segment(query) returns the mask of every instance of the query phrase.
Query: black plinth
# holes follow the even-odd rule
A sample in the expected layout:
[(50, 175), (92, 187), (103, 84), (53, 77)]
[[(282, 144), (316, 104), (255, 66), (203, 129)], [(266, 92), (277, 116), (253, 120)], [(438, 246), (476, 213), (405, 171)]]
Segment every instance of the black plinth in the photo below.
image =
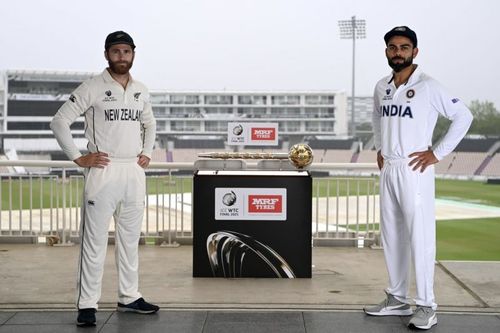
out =
[(311, 278), (311, 226), (312, 204), (312, 179), (308, 171), (197, 171), (194, 176), (193, 189), (193, 277), (225, 277), (229, 278), (244, 277)]

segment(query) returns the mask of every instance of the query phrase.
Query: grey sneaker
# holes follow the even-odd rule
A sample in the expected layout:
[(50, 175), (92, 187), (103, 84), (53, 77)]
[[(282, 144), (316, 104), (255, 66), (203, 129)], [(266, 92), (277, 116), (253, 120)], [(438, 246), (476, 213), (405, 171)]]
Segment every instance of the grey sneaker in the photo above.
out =
[(363, 309), (366, 314), (376, 316), (407, 316), (412, 314), (411, 306), (396, 299), (393, 295), (386, 293), (387, 296), (386, 299), (377, 305), (369, 307), (366, 307)]
[(434, 310), (430, 307), (421, 306), (417, 306), (414, 314), (411, 318), (408, 324), (408, 327), (413, 328), (425, 329), (429, 329), (433, 326), (437, 324), (437, 316)]

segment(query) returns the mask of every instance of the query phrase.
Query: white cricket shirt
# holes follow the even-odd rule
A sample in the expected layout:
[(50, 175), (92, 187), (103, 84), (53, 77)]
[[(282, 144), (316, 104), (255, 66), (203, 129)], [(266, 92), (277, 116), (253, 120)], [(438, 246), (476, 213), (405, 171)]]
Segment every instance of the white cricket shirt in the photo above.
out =
[(85, 121), (85, 136), (88, 141), (88, 152), (103, 152), (108, 153), (109, 157), (122, 158), (133, 158), (141, 154), (150, 158), (155, 140), (156, 132), (156, 124), (149, 99), (149, 92), (145, 86), (131, 77), (125, 89), (116, 81), (112, 77), (106, 68), (101, 74), (89, 79), (84, 82), (73, 92), (68, 101), (63, 104), (54, 117), (50, 125), (59, 144), (70, 160), (75, 160), (82, 155), (75, 144), (70, 131), (70, 126), (79, 116), (84, 115)]
[(447, 93), (437, 81), (420, 71), (420, 67), (417, 67), (410, 77), (406, 84), (402, 84), (396, 89), (392, 74), (379, 81), (375, 87), (374, 96), (373, 128), (375, 139), (375, 148), (380, 150), (384, 159), (399, 159), (406, 158), (414, 152), (427, 150), (432, 144), (432, 136), (439, 114), (451, 120), (452, 122), (448, 131), (433, 151), (436, 158), (440, 160), (453, 151), (468, 130), (472, 121), (472, 114), (463, 102)]

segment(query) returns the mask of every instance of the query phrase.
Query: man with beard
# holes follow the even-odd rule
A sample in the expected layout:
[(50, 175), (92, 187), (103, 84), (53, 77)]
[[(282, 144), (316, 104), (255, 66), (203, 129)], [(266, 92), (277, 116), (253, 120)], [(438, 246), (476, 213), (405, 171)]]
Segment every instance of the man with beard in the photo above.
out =
[[(389, 278), (389, 285), (386, 291), (386, 299), (377, 305), (363, 308), (367, 314), (376, 316), (399, 315), (413, 315), (409, 322), (409, 326), (427, 330), (437, 323), (436, 305), (433, 291), (436, 244), (435, 233), (434, 164), (453, 151), (466, 133), (472, 121), (472, 115), (466, 106), (457, 98), (447, 93), (439, 83), (421, 71), (419, 66), (413, 63), (413, 59), (418, 55), (417, 37), (414, 31), (405, 26), (392, 28), (384, 37), (386, 45), (386, 55), (389, 65), (393, 70), (391, 74), (378, 82), (375, 88), (374, 99), (373, 126), (378, 165), (381, 170), (380, 181), (380, 197), (382, 242)], [(439, 115), (446, 117), (452, 121), (448, 131), (439, 143), (433, 149), (431, 141), (434, 128)], [(413, 258), (416, 280), (416, 311), (412, 311), (408, 297), (410, 274), (410, 264)]]
[[(115, 254), (118, 276), (118, 311), (150, 314), (158, 311), (159, 307), (145, 301), (138, 290), (138, 245), (143, 217), (145, 190), (145, 169), (149, 164), (155, 139), (156, 124), (152, 111), (147, 88), (141, 83), (132, 78), (129, 71), (133, 64), (135, 53), (135, 45), (131, 36), (121, 30), (108, 35), (105, 41), (105, 57), (109, 65), (102, 73), (82, 83), (71, 95), (69, 99), (58, 111), (51, 123), (51, 127), (58, 142), (68, 158), (84, 169), (85, 182), (80, 231), (81, 246), (78, 267), (76, 304), (78, 309), (77, 326), (96, 326), (96, 312), (101, 293), (102, 276), (108, 240), (108, 230), (111, 217), (115, 219)], [(88, 141), (88, 154), (82, 155), (73, 141), (70, 129), (71, 124), (82, 114), (85, 119), (85, 136)]]

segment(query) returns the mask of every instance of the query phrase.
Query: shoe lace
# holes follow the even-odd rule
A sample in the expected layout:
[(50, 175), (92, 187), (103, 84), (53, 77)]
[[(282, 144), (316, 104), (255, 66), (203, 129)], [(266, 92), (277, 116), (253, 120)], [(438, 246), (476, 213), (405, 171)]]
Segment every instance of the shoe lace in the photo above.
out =
[(419, 315), (425, 315), (431, 312), (431, 308), (422, 306), (417, 306), (416, 310), (415, 311), (414, 315), (418, 316)]
[(391, 303), (395, 301), (399, 302), (400, 301), (393, 296), (389, 294), (387, 294), (387, 296), (383, 302), (383, 306), (386, 307), (390, 305), (391, 305)]
[(378, 304), (383, 307), (388, 307), (389, 305), (389, 301), (390, 303), (389, 297), (387, 297), (380, 303)]

